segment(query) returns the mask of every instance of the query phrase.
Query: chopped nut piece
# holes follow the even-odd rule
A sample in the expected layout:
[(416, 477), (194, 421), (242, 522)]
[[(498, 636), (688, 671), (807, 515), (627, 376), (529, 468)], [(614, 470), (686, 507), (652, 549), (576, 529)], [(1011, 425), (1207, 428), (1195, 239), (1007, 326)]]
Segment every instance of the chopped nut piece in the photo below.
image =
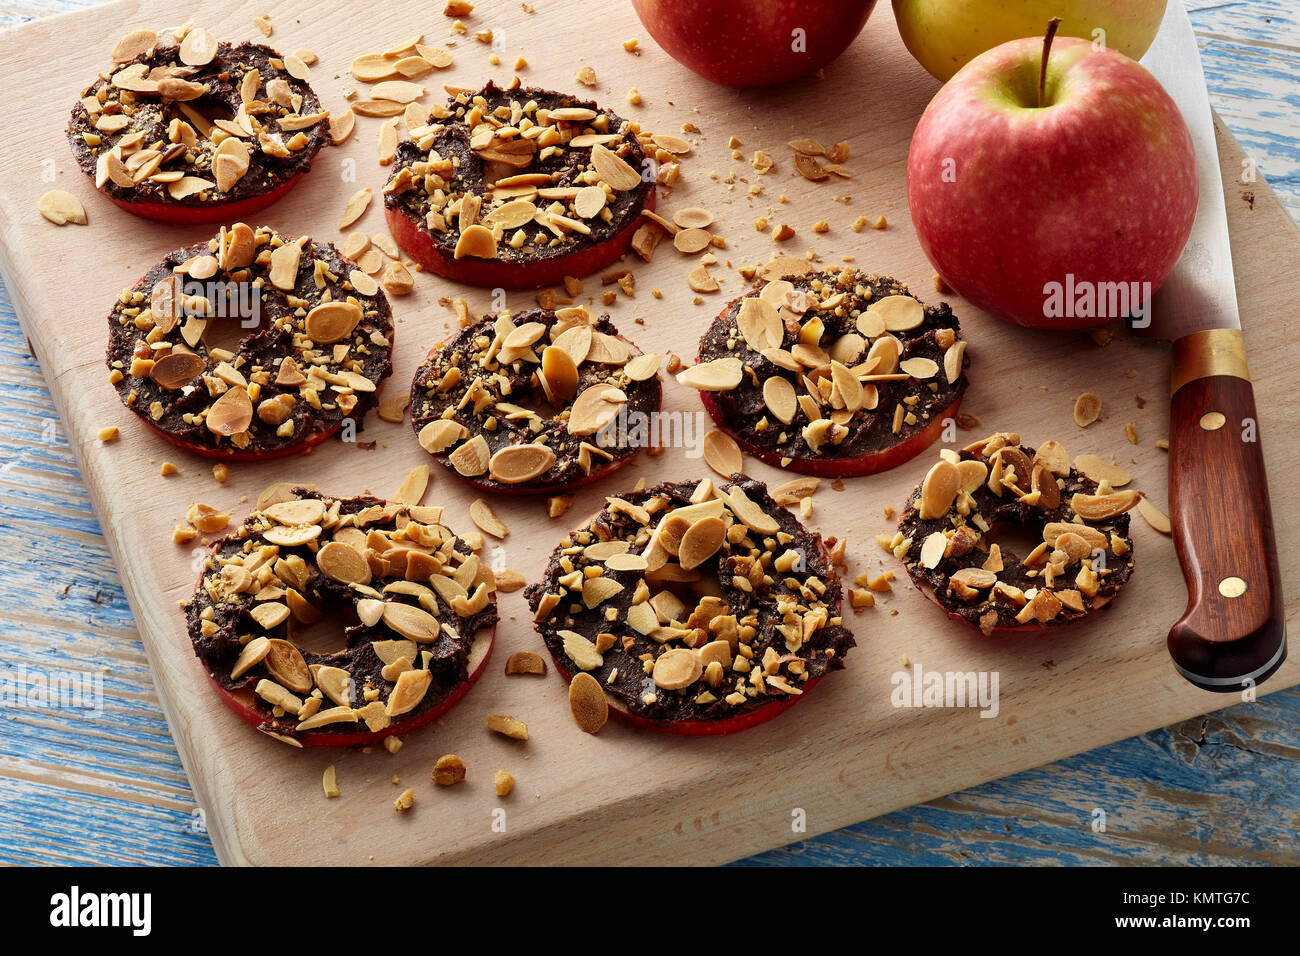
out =
[(489, 730), (517, 740), (528, 740), (528, 732), (526, 723), (511, 716), (494, 714), (488, 714), (486, 721)]
[(515, 785), (515, 779), (512, 774), (504, 770), (498, 770), (494, 777), (494, 791), (497, 796), (503, 798), (509, 796), (513, 790)]
[(432, 772), (432, 781), (439, 786), (450, 786), (463, 782), (466, 778), (466, 766), (462, 759), (456, 754), (445, 754), (438, 759)]

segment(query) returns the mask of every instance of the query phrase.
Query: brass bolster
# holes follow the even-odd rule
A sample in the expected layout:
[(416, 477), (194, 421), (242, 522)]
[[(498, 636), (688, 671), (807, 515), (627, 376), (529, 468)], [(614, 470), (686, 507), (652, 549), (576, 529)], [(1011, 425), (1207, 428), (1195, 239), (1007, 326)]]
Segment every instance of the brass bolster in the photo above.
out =
[(1174, 354), (1171, 378), (1171, 396), (1187, 383), (1202, 378), (1225, 375), (1250, 381), (1250, 377), (1241, 329), (1214, 329), (1188, 335), (1174, 341)]

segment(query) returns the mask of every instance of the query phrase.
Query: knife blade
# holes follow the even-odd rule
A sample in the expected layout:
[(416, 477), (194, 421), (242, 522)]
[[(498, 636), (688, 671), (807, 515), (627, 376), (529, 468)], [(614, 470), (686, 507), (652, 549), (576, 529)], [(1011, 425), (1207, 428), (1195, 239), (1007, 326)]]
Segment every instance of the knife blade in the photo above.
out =
[(1167, 645), (1177, 671), (1195, 686), (1218, 692), (1248, 691), (1275, 672), (1286, 657), (1285, 622), (1276, 544), (1254, 398), (1241, 329), (1219, 159), (1209, 99), (1194, 32), (1182, 0), (1170, 0), (1159, 33), (1141, 63), (1159, 80), (1179, 108), (1194, 141), (1201, 189), (1192, 233), (1173, 272), (1155, 296), (1147, 316), (1132, 323), (1137, 332), (1173, 341), (1169, 450), (1171, 531), (1189, 594), (1186, 610), (1169, 632)]

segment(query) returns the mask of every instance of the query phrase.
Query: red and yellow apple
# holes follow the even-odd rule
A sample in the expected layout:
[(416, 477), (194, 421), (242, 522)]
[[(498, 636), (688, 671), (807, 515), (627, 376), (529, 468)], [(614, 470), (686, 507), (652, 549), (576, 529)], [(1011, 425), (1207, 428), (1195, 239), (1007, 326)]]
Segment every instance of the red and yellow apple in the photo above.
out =
[(633, 5), (647, 31), (668, 54), (694, 72), (712, 82), (728, 87), (756, 87), (782, 83), (815, 72), (839, 56), (860, 33), (877, 0), (633, 0)]
[(944, 82), (951, 78), (960, 68), (980, 54), (1009, 40), (1040, 35), (1051, 17), (1061, 17), (1060, 35), (1087, 39), (1136, 59), (1143, 55), (1157, 33), (1168, 0), (892, 0), (899, 32), (909, 51), (927, 71)]
[[(1042, 87), (1038, 84), (1045, 42), (1038, 38), (1016, 40), (991, 49), (964, 66), (932, 99), (914, 131), (908, 160), (907, 189), (911, 216), (922, 248), (945, 283), (972, 304), (1010, 322), (1031, 327), (1078, 328), (1100, 325), (1141, 311), (1174, 266), (1190, 233), (1198, 201), (1198, 177), (1193, 142), (1177, 107), (1157, 80), (1135, 61), (1117, 52), (1066, 36), (1052, 44)], [(1109, 313), (1122, 301), (1121, 314)]]

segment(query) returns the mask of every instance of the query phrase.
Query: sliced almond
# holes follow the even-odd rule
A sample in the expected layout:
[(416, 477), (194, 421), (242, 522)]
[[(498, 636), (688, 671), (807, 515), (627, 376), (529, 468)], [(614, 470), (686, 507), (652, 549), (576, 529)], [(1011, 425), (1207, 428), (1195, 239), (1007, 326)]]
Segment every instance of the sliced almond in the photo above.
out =
[(1078, 493), (1073, 495), (1070, 502), (1072, 510), (1086, 521), (1104, 521), (1116, 517), (1134, 507), (1140, 499), (1139, 492), (1131, 490), (1126, 490), (1100, 495), (1089, 495)]
[(365, 558), (352, 548), (340, 542), (332, 541), (321, 548), (316, 555), (316, 563), (323, 574), (333, 580), (346, 584), (368, 584), (371, 579), (371, 570)]
[(306, 694), (312, 690), (313, 682), (311, 674), (302, 655), (291, 642), (280, 639), (272, 639), (266, 656), (263, 663), (273, 678), (282, 685), (298, 694)]
[(950, 384), (955, 384), (962, 373), (966, 342), (962, 340), (956, 342), (945, 351), (943, 360), (946, 380)]
[(70, 223), (83, 225), (87, 223), (87, 215), (80, 201), (70, 193), (62, 190), (49, 190), (41, 196), (39, 202), (39, 210), (41, 215), (53, 224), (61, 226)]
[(1034, 462), (1042, 465), (1052, 474), (1059, 477), (1067, 477), (1070, 471), (1070, 460), (1067, 452), (1059, 442), (1049, 440), (1041, 445), (1037, 450), (1034, 456)]
[(149, 377), (162, 388), (168, 390), (176, 390), (191, 382), (207, 368), (207, 363), (203, 358), (193, 353), (185, 352), (170, 352), (155, 362), (149, 373)]
[(492, 231), (482, 224), (474, 224), (467, 227), (461, 234), (454, 251), (454, 259), (469, 258), (496, 259), (496, 241)]
[(338, 226), (340, 231), (346, 229), (359, 220), (365, 213), (371, 202), (373, 194), (371, 188), (362, 188), (350, 196), (347, 202)]
[(315, 306), (306, 316), (304, 326), (306, 334), (313, 342), (320, 344), (330, 344), (341, 340), (350, 335), (362, 319), (362, 310), (356, 303), (342, 301), (331, 301)]
[(232, 680), (237, 679), (265, 658), (270, 649), (270, 638), (259, 636), (245, 644), (232, 667), (230, 674)]
[(652, 672), (652, 679), (657, 686), (666, 690), (679, 690), (690, 686), (701, 677), (703, 667), (699, 653), (690, 648), (671, 648), (655, 659)]
[(613, 421), (628, 399), (625, 392), (607, 383), (598, 383), (587, 388), (575, 399), (571, 408), (567, 428), (568, 432), (576, 436), (584, 436), (594, 434)]
[(728, 503), (733, 514), (749, 529), (764, 535), (776, 534), (781, 528), (777, 520), (765, 512), (745, 494), (741, 488), (733, 486), (728, 493)]
[(726, 391), (736, 388), (742, 380), (743, 366), (739, 358), (729, 357), (702, 363), (688, 368), (676, 374), (678, 382), (684, 386), (705, 391)]
[(111, 53), (111, 58), (114, 63), (124, 63), (132, 60), (153, 49), (158, 41), (158, 35), (154, 30), (140, 29), (131, 32), (122, 37), (115, 45)]
[(631, 358), (624, 367), (624, 371), (632, 381), (646, 381), (657, 375), (661, 360), (661, 356), (656, 353), (647, 353)]
[(558, 636), (562, 639), (564, 652), (580, 670), (587, 671), (596, 669), (603, 665), (603, 655), (597, 651), (595, 644), (578, 633), (568, 630), (557, 631)]
[(637, 188), (642, 182), (641, 174), (630, 166), (621, 158), (604, 146), (597, 144), (591, 148), (591, 159), (598, 176), (616, 190), (625, 191)]
[(574, 212), (583, 219), (589, 219), (598, 215), (607, 203), (607, 194), (603, 188), (596, 186), (580, 188), (574, 200)]
[(484, 499), (480, 498), (472, 502), (469, 508), (469, 515), (474, 524), (485, 532), (503, 540), (509, 533), (508, 527), (498, 518)]
[(798, 410), (798, 403), (795, 388), (787, 379), (777, 376), (772, 376), (765, 381), (763, 387), (764, 404), (778, 420), (785, 424), (790, 424)]
[(1114, 464), (1092, 455), (1080, 455), (1075, 458), (1074, 465), (1076, 469), (1091, 479), (1097, 482), (1108, 481), (1112, 487), (1121, 487), (1127, 484), (1132, 480), (1132, 476), (1124, 469)]
[(1166, 535), (1171, 534), (1171, 523), (1169, 517), (1151, 503), (1143, 495), (1138, 501), (1136, 506), (1139, 513), (1154, 530)]
[(694, 254), (700, 252), (709, 247), (713, 237), (707, 230), (700, 228), (691, 228), (679, 231), (673, 238), (674, 247), (679, 251), (688, 254)]
[(421, 446), (431, 454), (440, 454), (453, 443), (464, 437), (465, 427), (456, 422), (444, 419), (436, 419), (423, 427), (418, 435), (418, 440)]
[(433, 677), (432, 672), (427, 670), (407, 670), (400, 674), (385, 706), (385, 714), (391, 718), (409, 712), (419, 705), (431, 685)]
[(900, 370), (915, 379), (922, 380), (933, 378), (938, 373), (938, 365), (931, 359), (924, 357), (914, 357), (898, 363)]
[(736, 318), (738, 329), (750, 349), (761, 353), (765, 349), (782, 347), (784, 340), (784, 328), (779, 312), (771, 303), (759, 296), (747, 296), (741, 301)]
[(468, 441), (459, 446), (449, 457), (449, 461), (459, 474), (465, 477), (474, 477), (482, 474), (487, 471), (490, 459), (490, 450), (485, 439), (482, 435), (475, 435)]
[(962, 477), (956, 466), (950, 462), (942, 459), (934, 464), (922, 481), (922, 489), (919, 505), (919, 514), (922, 520), (934, 520), (942, 517), (948, 512), (962, 483)]
[(419, 504), (427, 490), (430, 476), (429, 466), (425, 464), (417, 466), (410, 471), (399, 487), (394, 497), (395, 501), (402, 504), (413, 505)]
[(519, 444), (505, 447), (494, 454), (489, 463), (489, 473), (492, 478), (504, 484), (518, 484), (534, 480), (549, 471), (556, 461), (555, 452), (548, 446), (537, 444)]
[(441, 631), (440, 625), (436, 617), (420, 607), (395, 601), (391, 601), (385, 604), (381, 619), (386, 626), (406, 639), (420, 643), (431, 643), (436, 641)]
[(179, 58), (182, 63), (188, 66), (203, 66), (211, 62), (216, 55), (218, 43), (214, 35), (205, 29), (195, 28), (188, 31), (179, 46)]
[(569, 353), (559, 346), (554, 344), (544, 348), (539, 376), (548, 400), (554, 405), (563, 406), (573, 398), (579, 380), (577, 368)]
[(890, 295), (872, 304), (867, 310), (877, 315), (883, 322), (886, 330), (892, 332), (911, 330), (921, 325), (924, 320), (924, 309), (919, 301), (907, 295)]
[(246, 388), (232, 387), (220, 396), (208, 409), (205, 419), (206, 427), (215, 434), (226, 437), (246, 432), (253, 418), (254, 409)]
[(596, 734), (607, 722), (609, 710), (606, 696), (599, 682), (588, 673), (578, 672), (570, 683), (568, 693), (570, 710), (576, 724), (584, 733)]
[(744, 473), (744, 460), (740, 447), (730, 435), (718, 429), (713, 429), (704, 436), (703, 447), (703, 454), (706, 464), (724, 478), (729, 478), (736, 473)]
[(693, 522), (682, 537), (678, 550), (678, 560), (683, 569), (690, 570), (700, 565), (717, 552), (724, 542), (726, 535), (726, 524), (718, 517), (706, 517)]
[(298, 270), (301, 257), (301, 246), (294, 242), (290, 242), (283, 245), (273, 251), (270, 258), (270, 267), (268, 275), (272, 283), (276, 288), (287, 291), (292, 291), (296, 287)]
[(936, 531), (927, 536), (922, 545), (920, 556), (921, 565), (925, 568), (930, 569), (936, 568), (945, 555), (949, 540), (942, 532)]
[(1101, 398), (1093, 393), (1082, 393), (1076, 400), (1073, 413), (1075, 423), (1080, 427), (1086, 427), (1096, 421), (1100, 415), (1102, 404)]

